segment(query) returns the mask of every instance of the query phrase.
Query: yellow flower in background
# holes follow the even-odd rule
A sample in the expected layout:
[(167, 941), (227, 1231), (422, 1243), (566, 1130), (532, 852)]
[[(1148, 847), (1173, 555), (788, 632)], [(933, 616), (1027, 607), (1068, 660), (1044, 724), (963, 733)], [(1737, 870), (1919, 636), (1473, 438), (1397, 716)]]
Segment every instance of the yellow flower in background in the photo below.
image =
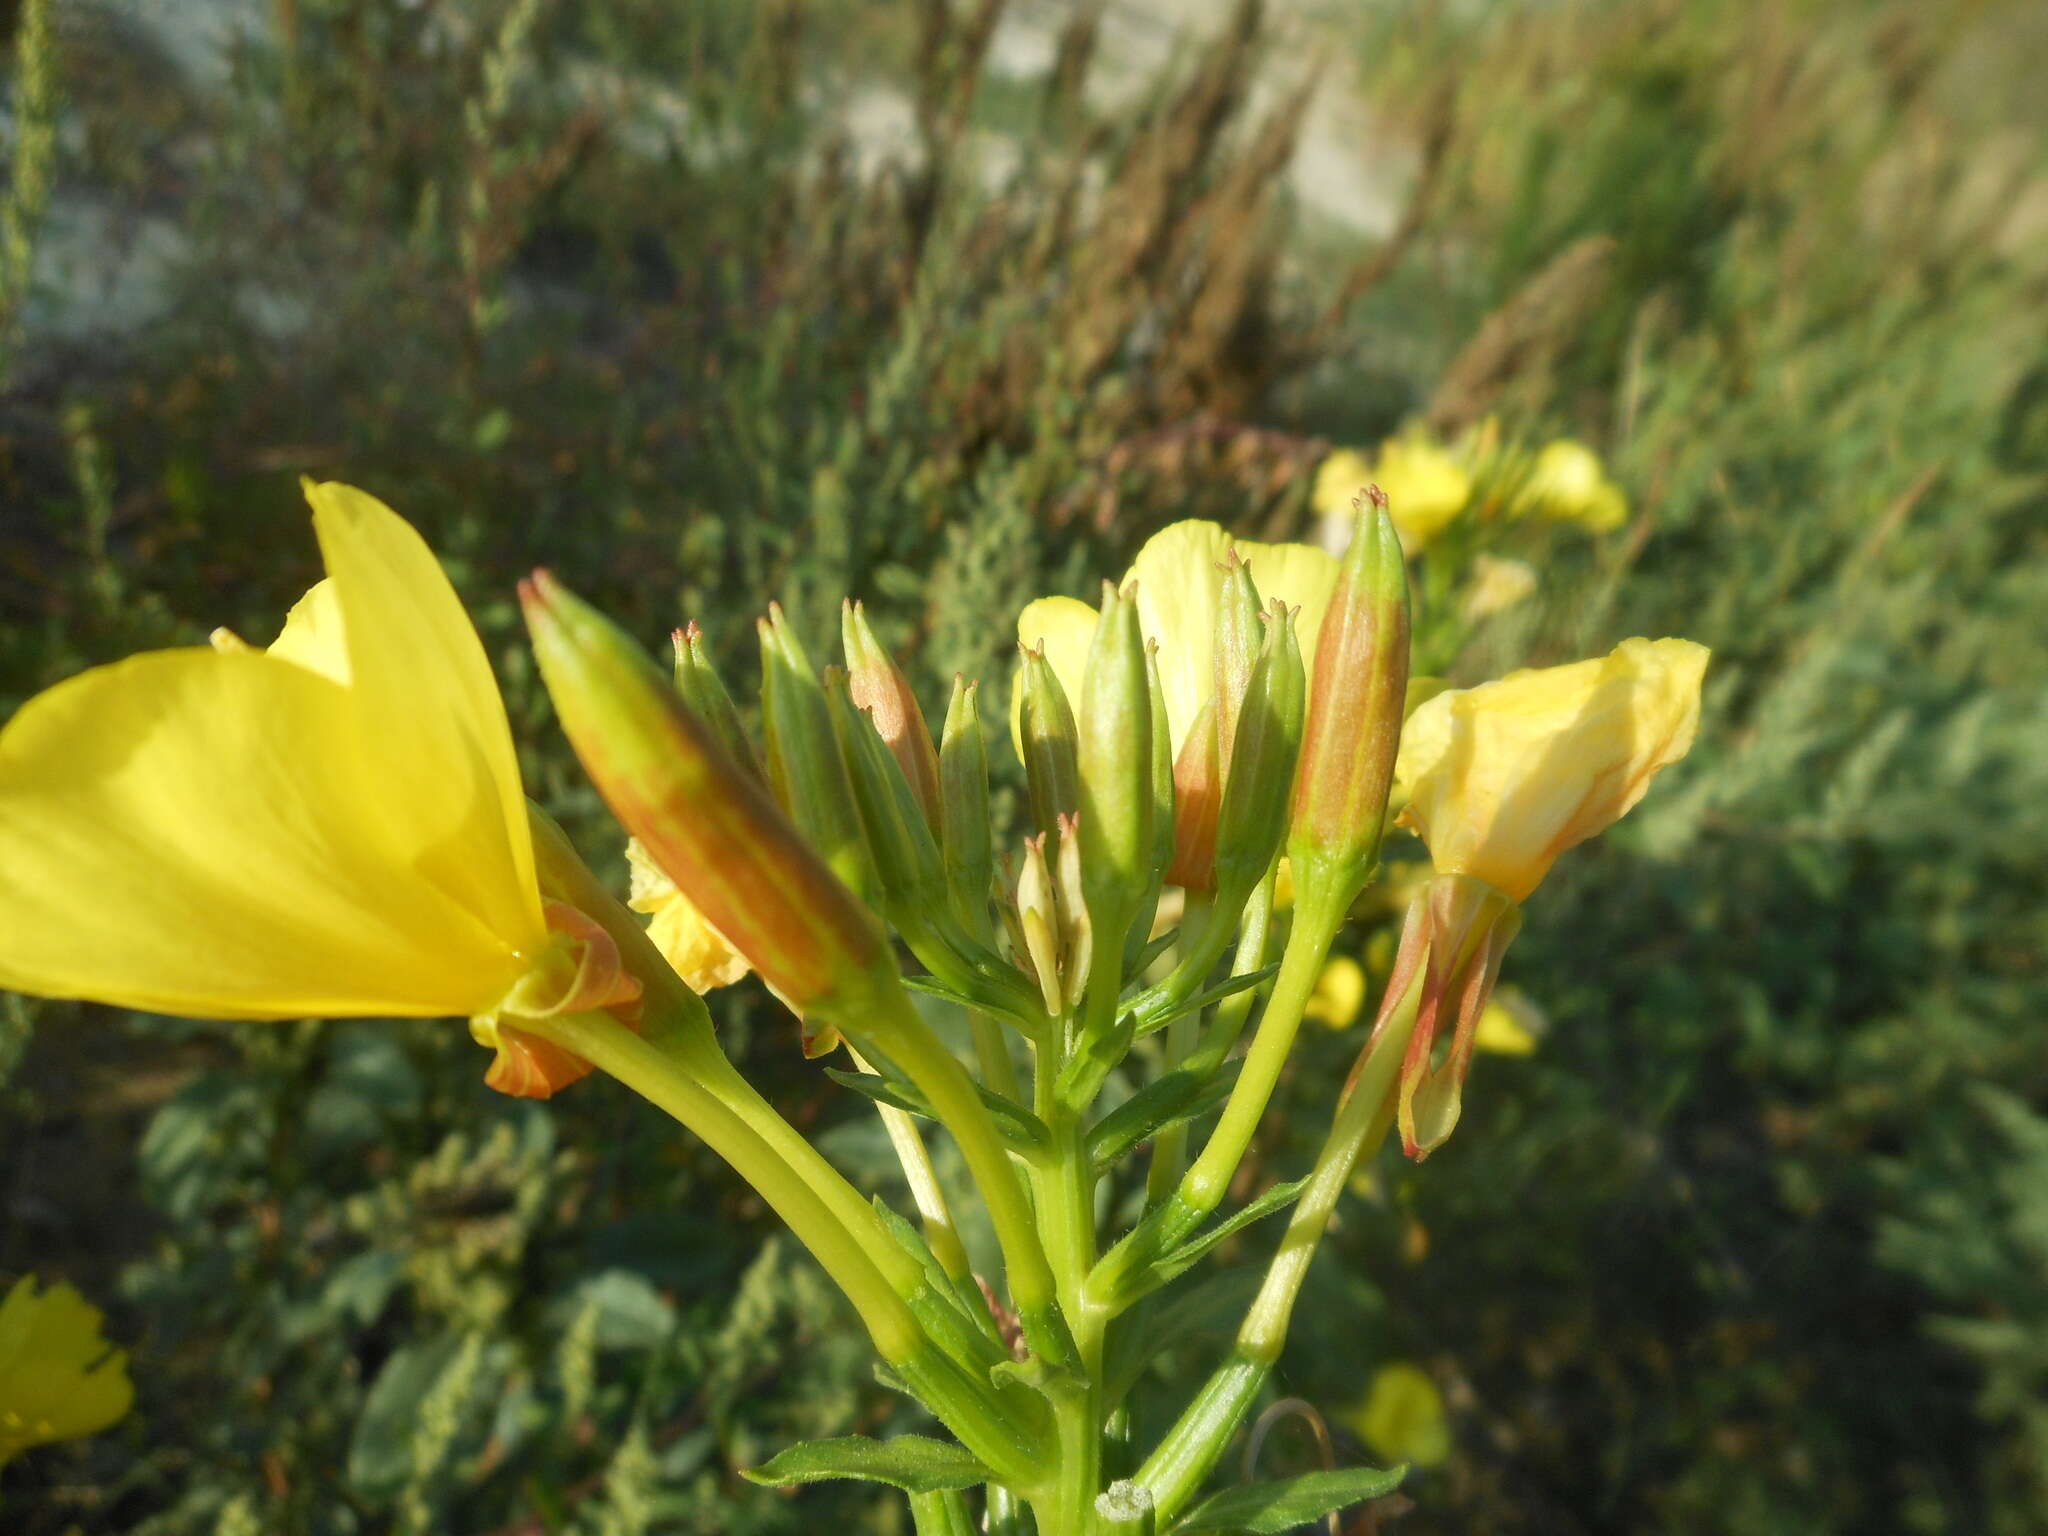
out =
[(1389, 513), (1406, 553), (1412, 557), (1426, 548), (1468, 505), (1474, 488), (1471, 474), (1449, 450), (1419, 431), (1383, 442), (1370, 478), (1387, 494)]
[(1449, 1459), (1452, 1442), (1443, 1398), (1430, 1377), (1419, 1367), (1406, 1361), (1387, 1364), (1375, 1373), (1365, 1397), (1341, 1419), (1380, 1459), (1423, 1468), (1439, 1466)]
[(1533, 1056), (1548, 1023), (1544, 1015), (1517, 987), (1500, 987), (1487, 1003), (1476, 1025), (1473, 1044), (1477, 1051), (1509, 1056)]
[(1603, 831), (1639, 801), (1656, 773), (1689, 751), (1696, 730), (1707, 649), (1689, 640), (1637, 638), (1622, 642), (1609, 656), (1552, 668), (1522, 670), (1477, 687), (1440, 694), (1413, 712), (1404, 730), (1396, 776), (1407, 797), (1399, 820), (1422, 835), (1440, 875), (1474, 876), (1519, 903), (1537, 886), (1560, 852)]
[(1528, 475), (1519, 488), (1512, 508), (1514, 515), (1534, 515), (1557, 521), (1574, 522), (1594, 532), (1610, 531), (1628, 520), (1627, 500), (1619, 488), (1607, 478), (1599, 456), (1576, 440), (1560, 439), (1549, 443), (1537, 454)]
[[(581, 1006), (600, 1006), (564, 964), (587, 930), (551, 938), (509, 726), (484, 650), (449, 582), (418, 533), (379, 501), (344, 484), (305, 485), (328, 576), (293, 608), (277, 644), (260, 652), (223, 633), (213, 646), (150, 652), (85, 672), (28, 701), (0, 733), (0, 987), (202, 1018), (279, 1019), (313, 1016), (469, 1016), (500, 1055), (492, 1080), (510, 1091), (542, 1094), (585, 1067), (542, 1042), (497, 1037), (493, 1020), (514, 993), (527, 1014), (580, 987)], [(614, 968), (600, 991), (621, 1002), (634, 989)]]
[(24, 1275), (0, 1303), (0, 1467), (29, 1447), (98, 1433), (120, 1420), (131, 1408), (134, 1392), (126, 1370), (126, 1356), (101, 1336), (103, 1314), (66, 1283), (39, 1290), (33, 1276)]
[[(1272, 544), (1235, 538), (1216, 523), (1192, 519), (1171, 525), (1146, 541), (1120, 586), (1135, 582), (1141, 632), (1158, 646), (1158, 662), (1173, 751), (1177, 758), (1198, 713), (1215, 692), (1214, 639), (1223, 596), (1223, 556), (1234, 547), (1247, 566), (1263, 600), (1279, 599), (1296, 610), (1295, 631), (1309, 675), (1313, 675), (1315, 645), (1336, 584), (1338, 564), (1328, 552), (1305, 544)], [(1030, 603), (1018, 617), (1018, 640), (1027, 647), (1044, 646), (1047, 660), (1077, 710), (1098, 614), (1095, 608), (1077, 599), (1050, 596)], [(1019, 729), (1013, 704), (1013, 738)]]
[(1534, 594), (1539, 583), (1535, 567), (1524, 561), (1482, 554), (1473, 557), (1471, 577), (1462, 605), (1462, 614), (1469, 624), (1519, 605)]
[(637, 838), (628, 841), (627, 852), (631, 875), (629, 906), (651, 918), (647, 931), (651, 941), (686, 985), (699, 994), (739, 982), (751, 967), (651, 859)]
[(1367, 990), (1366, 973), (1357, 961), (1348, 957), (1338, 956), (1327, 961), (1319, 975), (1316, 985), (1303, 1012), (1305, 1017), (1316, 1020), (1334, 1030), (1343, 1030), (1356, 1020), (1362, 1009)]

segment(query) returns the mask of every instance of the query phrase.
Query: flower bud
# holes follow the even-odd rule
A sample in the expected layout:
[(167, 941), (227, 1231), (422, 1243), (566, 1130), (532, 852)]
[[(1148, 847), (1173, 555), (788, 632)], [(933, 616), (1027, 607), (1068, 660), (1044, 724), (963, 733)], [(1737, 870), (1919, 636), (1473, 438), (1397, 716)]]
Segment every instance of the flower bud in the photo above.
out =
[(1104, 943), (1121, 951), (1124, 934), (1146, 890), (1152, 869), (1154, 800), (1151, 707), (1145, 650), (1134, 594), (1122, 595), (1105, 583), (1100, 620), (1095, 633), (1084, 684), (1078, 764), (1080, 805), (1079, 874), (1089, 915)]
[(1060, 977), (1060, 925), (1055, 884), (1045, 856), (1045, 834), (1027, 838), (1014, 901), (1015, 927), (1013, 938), (1018, 944), (1020, 956), (1038, 984), (1047, 1013), (1056, 1017), (1063, 1012), (1063, 993)]
[(729, 693), (712, 664), (700, 627), (693, 621), (673, 632), (675, 686), (690, 709), (709, 726), (736, 764), (758, 775), (761, 771), (760, 764)]
[(895, 758), (927, 822), (936, 827), (939, 814), (939, 766), (932, 738), (907, 678), (876, 639), (866, 619), (862, 605), (848, 600), (842, 608), (842, 641), (853, 704), (870, 715), (881, 738)]
[(1318, 641), (1304, 737), (1294, 791), (1289, 848), (1299, 903), (1314, 898), (1340, 914), (1365, 886), (1376, 862), (1400, 739), (1409, 667), (1409, 614), (1405, 563), (1384, 495), (1368, 492)]
[(978, 685), (956, 676), (939, 749), (940, 821), (945, 870), (955, 911), (968, 934), (984, 937), (988, 931), (988, 907), (994, 883), (986, 746), (978, 711)]
[(1271, 869), (1287, 832), (1288, 796), (1302, 739), (1305, 686), (1303, 661), (1288, 610), (1276, 600), (1265, 619), (1264, 643), (1250, 674), (1235, 735), (1231, 770), (1225, 782), (1216, 832), (1216, 883), (1227, 907), (1249, 893)]
[(855, 707), (847, 675), (834, 668), (826, 669), (824, 691), (849, 778), (873, 873), (875, 905), (900, 929), (910, 932), (930, 922), (935, 913), (943, 913), (946, 885), (938, 849), (923, 810), (869, 712)]
[(757, 624), (763, 655), (763, 708), (770, 778), (786, 811), (836, 876), (855, 892), (865, 897), (871, 886), (864, 836), (843, 754), (820, 681), (779, 605), (771, 604), (769, 614)]
[(627, 636), (541, 570), (520, 591), (541, 671), (566, 734), (607, 804), (660, 867), (793, 1009), (807, 1014), (815, 1005), (864, 994), (894, 964), (879, 924), (814, 851), (762, 786), (733, 764), (708, 726), (695, 716)]
[(1221, 601), (1218, 609), (1213, 672), (1222, 783), (1227, 784), (1233, 756), (1238, 719), (1256, 660), (1264, 644), (1262, 603), (1250, 571), (1234, 546), (1227, 551), (1222, 566), (1224, 574)]
[(1173, 772), (1175, 845), (1166, 881), (1187, 890), (1213, 890), (1217, 823), (1222, 795), (1222, 773), (1216, 705), (1213, 699), (1203, 705), (1183, 745)]
[(1074, 714), (1059, 680), (1041, 647), (1026, 650), (1019, 685), (1022, 690), (1020, 727), (1028, 790), (1037, 829), (1049, 839), (1048, 857), (1056, 851), (1060, 819), (1077, 813), (1079, 804), (1078, 735)]
[(1060, 835), (1058, 857), (1053, 872), (1057, 891), (1060, 934), (1062, 993), (1068, 1009), (1078, 1006), (1091, 970), (1093, 925), (1084, 890), (1081, 847), (1083, 839), (1077, 817), (1063, 817), (1058, 828)]

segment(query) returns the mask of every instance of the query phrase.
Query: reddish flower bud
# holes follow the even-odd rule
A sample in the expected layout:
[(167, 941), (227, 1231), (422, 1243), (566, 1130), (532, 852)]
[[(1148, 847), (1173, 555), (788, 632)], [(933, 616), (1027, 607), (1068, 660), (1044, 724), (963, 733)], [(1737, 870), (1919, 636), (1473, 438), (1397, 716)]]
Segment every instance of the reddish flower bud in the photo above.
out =
[(862, 605), (848, 600), (842, 608), (842, 639), (852, 703), (872, 717), (876, 729), (898, 763), (928, 823), (937, 827), (939, 814), (939, 765), (933, 739), (907, 678), (876, 639), (866, 619)]

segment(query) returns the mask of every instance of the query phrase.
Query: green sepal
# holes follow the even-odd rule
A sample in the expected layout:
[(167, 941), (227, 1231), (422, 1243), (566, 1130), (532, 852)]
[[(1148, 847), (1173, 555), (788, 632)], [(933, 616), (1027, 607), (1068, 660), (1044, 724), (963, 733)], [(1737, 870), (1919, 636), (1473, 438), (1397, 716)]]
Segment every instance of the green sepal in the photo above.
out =
[[(976, 1083), (977, 1092), (994, 1119), (997, 1129), (1014, 1148), (1028, 1157), (1040, 1157), (1051, 1144), (1050, 1132), (1038, 1117), (1006, 1097)], [(921, 1093), (906, 1080), (881, 1075), (826, 1068), (828, 1077), (880, 1103), (932, 1120), (938, 1119)]]
[(961, 1446), (921, 1436), (904, 1435), (885, 1440), (851, 1436), (799, 1443), (784, 1450), (758, 1468), (744, 1470), (742, 1475), (758, 1485), (784, 1487), (829, 1480), (855, 1480), (886, 1484), (907, 1493), (924, 1494), (969, 1488), (991, 1481), (995, 1474)]
[(1172, 1124), (1197, 1117), (1222, 1101), (1235, 1081), (1239, 1065), (1234, 1061), (1218, 1072), (1205, 1074), (1182, 1070), (1161, 1075), (1107, 1114), (1087, 1131), (1088, 1152), (1097, 1177), (1102, 1176), (1133, 1149)]
[(1315, 1472), (1288, 1479), (1246, 1485), (1224, 1490), (1207, 1498), (1166, 1529), (1176, 1536), (1193, 1536), (1207, 1532), (1247, 1533), (1251, 1536), (1274, 1536), (1300, 1528), (1333, 1512), (1390, 1493), (1398, 1487), (1408, 1471), (1405, 1464), (1389, 1469), (1362, 1468)]

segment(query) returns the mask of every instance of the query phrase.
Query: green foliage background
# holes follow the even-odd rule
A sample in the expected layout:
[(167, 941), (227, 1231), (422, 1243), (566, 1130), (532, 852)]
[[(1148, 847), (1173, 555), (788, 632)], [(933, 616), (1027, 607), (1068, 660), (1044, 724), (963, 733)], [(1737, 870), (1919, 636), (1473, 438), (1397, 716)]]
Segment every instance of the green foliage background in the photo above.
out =
[[(1535, 1058), (1480, 1062), (1459, 1136), (1421, 1170), (1386, 1161), (1315, 1272), (1283, 1383), (1339, 1422), (1381, 1360), (1417, 1359), (1446, 1392), (1458, 1445), (1449, 1466), (1411, 1479), (1401, 1531), (2033, 1532), (2048, 1524), (2048, 438), (2048, 226), (2038, 79), (2048, 32), (2025, 5), (1591, 3), (1271, 20), (1240, 6), (1109, 106), (1085, 88), (1098, 31), (1081, 12), (1041, 73), (987, 69), (997, 7), (281, 0), (197, 61), (125, 6), (57, 4), (43, 93), (15, 72), (0, 312), (0, 711), (77, 668), (228, 625), (261, 640), (316, 570), (294, 476), (352, 478), (414, 518), (449, 563), (500, 666), (531, 786), (615, 870), (612, 834), (555, 732), (516, 633), (511, 583), (544, 562), (656, 644), (687, 616), (750, 678), (750, 618), (772, 595), (822, 642), (843, 592), (864, 596), (934, 702), (955, 669), (1005, 685), (1006, 616), (1039, 591), (1081, 589), (1177, 515), (1269, 534), (1305, 528), (1306, 479), (1329, 440), (1369, 444), (1408, 416), (1579, 435), (1606, 452), (1640, 516), (1623, 537), (1550, 551), (1540, 600), (1489, 622), (1458, 664), (1465, 679), (1675, 631), (1716, 649), (1701, 745), (1618, 834), (1567, 860), (1534, 903), (1509, 969), (1553, 1023)], [(0, 1270), (75, 1279), (132, 1345), (139, 1407), (120, 1430), (10, 1467), (0, 1496), (24, 1532), (599, 1532), (901, 1530), (901, 1512), (863, 1492), (767, 1493), (735, 1476), (795, 1436), (905, 1425), (830, 1289), (714, 1160), (599, 1081), (539, 1108), (490, 1095), (462, 1030), (361, 1023), (232, 1029), (0, 998)], [(1317, 51), (1409, 169), (1395, 231), (1370, 242), (1293, 205), (1282, 179)], [(731, 1051), (794, 1117), (879, 1191), (894, 1188), (880, 1128), (797, 1056), (786, 1018), (743, 987), (719, 1004)], [(1353, 1040), (1307, 1049), (1257, 1171), (1299, 1173)], [(849, 140), (841, 108), (878, 80), (909, 104), (900, 148)], [(1162, 1391), (1212, 1360), (1198, 1332), (1155, 1364)], [(38, 111), (54, 112), (53, 161), (36, 171)]]

